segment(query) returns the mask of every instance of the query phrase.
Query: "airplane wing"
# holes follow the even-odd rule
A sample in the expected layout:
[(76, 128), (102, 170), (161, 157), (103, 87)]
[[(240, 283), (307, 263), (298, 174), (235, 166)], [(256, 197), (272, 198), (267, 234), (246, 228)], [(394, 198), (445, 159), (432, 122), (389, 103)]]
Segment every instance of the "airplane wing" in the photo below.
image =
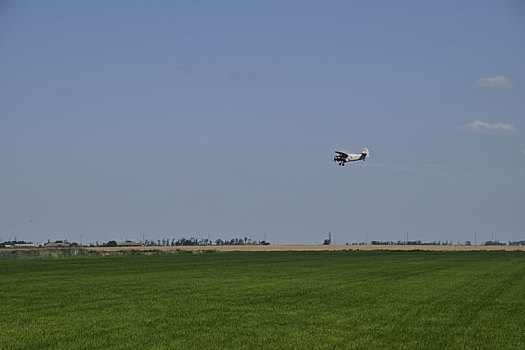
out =
[(348, 156), (348, 153), (337, 151), (334, 152), (342, 156)]

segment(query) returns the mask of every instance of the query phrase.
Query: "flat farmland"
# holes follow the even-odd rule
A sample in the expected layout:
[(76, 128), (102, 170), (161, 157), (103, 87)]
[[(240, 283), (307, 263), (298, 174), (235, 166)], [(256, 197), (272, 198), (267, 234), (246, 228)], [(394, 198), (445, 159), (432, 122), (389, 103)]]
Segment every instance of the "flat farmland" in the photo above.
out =
[(141, 348), (166, 349), (230, 349), (234, 348), (309, 349), (385, 348), (392, 349), (525, 349), (525, 253), (497, 251), (484, 252), (382, 251), (360, 251), (252, 252), (232, 252), (193, 254), (131, 255), (54, 259), (28, 259), (0, 261), (0, 349), (79, 349), (102, 348), (120, 349)]

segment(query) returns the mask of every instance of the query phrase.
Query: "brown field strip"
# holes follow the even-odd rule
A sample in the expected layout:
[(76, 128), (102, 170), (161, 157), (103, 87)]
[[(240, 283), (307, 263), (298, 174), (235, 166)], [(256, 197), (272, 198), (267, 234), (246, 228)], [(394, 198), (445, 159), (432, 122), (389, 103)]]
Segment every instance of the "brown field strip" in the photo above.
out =
[(440, 246), (436, 245), (368, 245), (295, 245), (223, 245), (219, 246), (154, 246), (132, 247), (89, 247), (90, 250), (107, 251), (138, 250), (157, 250), (164, 251), (179, 250), (198, 251), (209, 250), (229, 252), (230, 251), (332, 251), (355, 250), (372, 251), (376, 250), (411, 251), (415, 250), (436, 251), (525, 251), (525, 246), (478, 246), (444, 245)]
[[(150, 246), (128, 247), (83, 247), (91, 251), (106, 252), (129, 251), (161, 251), (165, 252), (174, 251), (215, 251), (224, 252), (243, 251), (247, 252), (266, 251), (367, 251), (376, 251), (380, 250), (401, 251), (525, 251), (525, 246), (498, 246), (436, 245), (325, 245), (225, 245), (219, 246)], [(0, 251), (54, 249), (65, 249), (63, 248), (1, 248)]]

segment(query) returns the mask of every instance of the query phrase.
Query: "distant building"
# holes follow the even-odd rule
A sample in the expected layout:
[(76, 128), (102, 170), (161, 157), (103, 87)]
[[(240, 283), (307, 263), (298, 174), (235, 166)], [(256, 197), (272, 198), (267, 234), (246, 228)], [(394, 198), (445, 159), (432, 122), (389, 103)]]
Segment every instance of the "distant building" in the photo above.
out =
[(9, 246), (11, 248), (32, 248), (41, 247), (41, 245), (40, 244), (30, 243), (16, 243)]
[(44, 244), (44, 247), (49, 248), (57, 248), (70, 247), (71, 245), (70, 243), (66, 242), (49, 242)]

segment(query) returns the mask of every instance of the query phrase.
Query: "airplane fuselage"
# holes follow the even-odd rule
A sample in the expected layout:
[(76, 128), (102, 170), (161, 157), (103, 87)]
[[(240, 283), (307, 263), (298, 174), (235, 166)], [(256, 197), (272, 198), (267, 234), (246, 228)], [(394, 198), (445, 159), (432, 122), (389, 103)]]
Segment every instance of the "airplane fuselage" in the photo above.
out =
[(345, 161), (348, 162), (353, 161), (364, 160), (365, 158), (360, 154), (350, 154), (346, 157)]
[(364, 160), (369, 157), (369, 152), (367, 148), (364, 148), (362, 152), (360, 154), (348, 153), (344, 152), (336, 151), (337, 154), (334, 157), (334, 161), (339, 163), (339, 165), (343, 166), (347, 162), (351, 162), (355, 161)]

